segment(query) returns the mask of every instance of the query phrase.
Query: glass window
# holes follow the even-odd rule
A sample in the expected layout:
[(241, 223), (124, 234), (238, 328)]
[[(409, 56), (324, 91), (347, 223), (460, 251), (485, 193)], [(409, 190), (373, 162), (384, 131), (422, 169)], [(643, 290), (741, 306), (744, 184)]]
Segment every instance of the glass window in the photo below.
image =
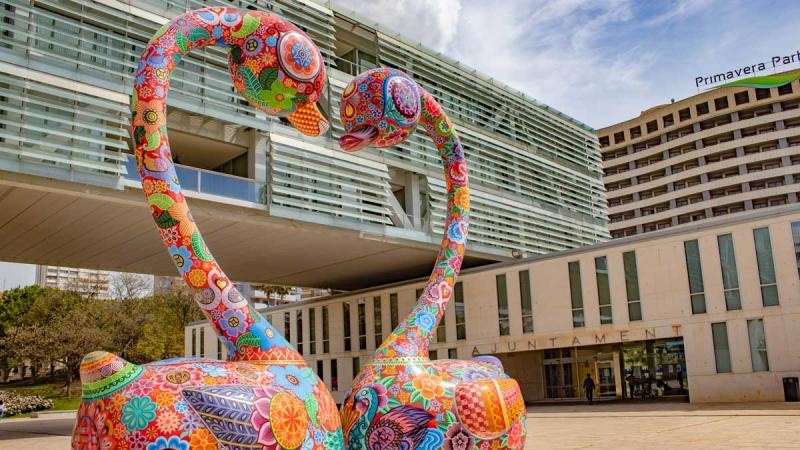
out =
[(310, 347), (310, 354), (313, 355), (316, 353), (316, 334), (315, 329), (316, 319), (315, 308), (308, 309), (309, 315), (309, 325)]
[(700, 314), (706, 312), (706, 306), (704, 292), (704, 287), (701, 262), (700, 258), (698, 240), (684, 241), (685, 256), (689, 283), (691, 305), (693, 314)]
[(323, 328), (322, 332), (323, 346), (323, 353), (327, 354), (330, 350), (329, 341), (329, 315), (328, 306), (322, 306), (322, 324)]
[(769, 228), (766, 227), (753, 230), (760, 285), (761, 289), (762, 303), (765, 306), (775, 306), (779, 304), (778, 291), (776, 281), (776, 276), (771, 244)]
[(499, 332), (501, 336), (510, 335), (507, 293), (506, 274), (500, 274), (496, 276), (496, 289), (498, 312), (498, 318)]
[(437, 360), (438, 358), (438, 351), (436, 350), (429, 350), (429, 359), (432, 360)]
[(595, 264), (599, 306), (601, 324), (609, 324), (613, 323), (611, 300), (610, 293), (608, 268), (606, 256), (595, 257)]
[(324, 373), (323, 360), (318, 360), (316, 363), (317, 375), (320, 379), (320, 380), (324, 380)]
[(637, 262), (635, 251), (623, 252), (623, 261), (625, 276), (627, 303), (628, 302), (629, 321), (635, 321), (642, 320), (641, 300), (639, 288)]
[(201, 327), (200, 329), (199, 338), (199, 356), (201, 357), (205, 357), (205, 327)]
[(374, 329), (375, 343), (376, 347), (381, 345), (382, 341), (382, 321), (381, 310), (382, 296), (374, 296), (373, 299), (374, 323)]
[(519, 271), (519, 282), (521, 305), (522, 317), (523, 333), (533, 333), (534, 329), (532, 302), (532, 292), (531, 287), (530, 274), (528, 270)]
[(291, 323), (290, 312), (285, 312), (284, 315), (284, 336), (287, 341), (291, 341)]
[(572, 311), (573, 323), (573, 327), (577, 328), (585, 326), (582, 293), (582, 288), (580, 276), (580, 264), (578, 261), (568, 262), (569, 279)]
[(222, 341), (219, 339), (216, 340), (217, 352), (217, 359), (219, 360), (223, 360), (223, 350)]
[(343, 319), (344, 341), (344, 351), (351, 351), (351, 341), (350, 304), (346, 302), (343, 305)]
[(398, 306), (398, 294), (393, 292), (390, 296), (390, 316), (391, 326), (393, 330), (397, 327), (399, 323)]
[(712, 334), (715, 357), (716, 367), (717, 373), (731, 373), (731, 363), (729, 346), (728, 341), (727, 327), (725, 322), (721, 322), (719, 323), (712, 323)]
[(448, 349), (448, 358), (451, 359), (458, 359), (457, 349), (455, 348), (450, 348), (452, 349)]
[(456, 322), (456, 331), (458, 340), (466, 340), (466, 331), (465, 308), (463, 289), (463, 286), (462, 282), (457, 282), (454, 287), (455, 312)]
[(338, 360), (336, 359), (332, 359), (331, 362), (331, 389), (334, 391), (338, 391)]
[(366, 333), (366, 312), (365, 307), (366, 307), (364, 299), (360, 299), (357, 306), (358, 314), (359, 348), (357, 349), (362, 350), (366, 349), (366, 342), (367, 338)]
[(796, 259), (796, 264), (798, 272), (798, 276), (800, 276), (800, 221), (796, 221), (791, 223), (791, 228), (793, 240), (794, 248)]
[(296, 331), (297, 347), (298, 353), (303, 354), (303, 310), (296, 310), (296, 320), (297, 324)]
[(360, 369), (360, 359), (359, 357), (356, 357), (352, 358), (352, 373), (354, 378), (356, 377)]
[(750, 346), (751, 356), (753, 371), (769, 371), (769, 367), (766, 343), (766, 338), (762, 319), (747, 320), (749, 342)]
[(193, 327), (192, 331), (191, 346), (191, 352), (190, 356), (197, 356), (197, 329)]
[(741, 303), (735, 254), (733, 239), (731, 234), (717, 235), (718, 246), (722, 273), (724, 296), (727, 310), (737, 310), (741, 309)]

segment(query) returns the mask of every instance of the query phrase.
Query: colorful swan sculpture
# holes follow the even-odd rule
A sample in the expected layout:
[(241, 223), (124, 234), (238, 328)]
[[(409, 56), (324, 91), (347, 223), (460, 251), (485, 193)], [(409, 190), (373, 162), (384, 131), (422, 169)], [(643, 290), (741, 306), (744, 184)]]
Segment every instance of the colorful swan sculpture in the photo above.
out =
[(192, 49), (216, 44), (228, 49), (229, 68), (236, 90), (254, 106), (267, 114), (285, 117), (301, 132), (314, 136), (326, 131), (328, 124), (315, 106), (326, 81), (323, 61), (318, 49), (301, 30), (274, 14), (220, 7), (200, 9), (181, 15), (161, 28), (146, 47), (135, 75), (134, 91), (131, 99), (133, 140), (142, 187), (162, 239), (184, 280), (197, 291), (196, 300), (227, 347), (231, 361), (223, 362), (206, 359), (176, 359), (138, 366), (106, 352), (88, 354), (80, 367), (84, 393), (72, 439), (73, 449), (191, 450), (299, 449), (341, 449), (342, 435), (337, 407), (329, 391), (287, 341), (249, 305), (218, 266), (194, 222), (173, 165), (166, 127), (166, 100), (172, 69)]
[(404, 73), (393, 69), (377, 68), (362, 73), (349, 83), (343, 94), (340, 110), (346, 134), (340, 138), (340, 146), (346, 151), (356, 151), (367, 146), (388, 147), (403, 142), (420, 123), (433, 140), (444, 163), (449, 213), (445, 226), (445, 236), (430, 279), (416, 305), (407, 317), (378, 348), (372, 360), (363, 367), (342, 407), (341, 415), (346, 447), (352, 450), (415, 449), (494, 449), (498, 448), (523, 449), (525, 437), (525, 406), (518, 384), (505, 374), (499, 360), (492, 357), (478, 357), (470, 361), (429, 359), (428, 348), (449, 301), (462, 262), (467, 234), (469, 206), (469, 191), (464, 151), (451, 123), (435, 99)]

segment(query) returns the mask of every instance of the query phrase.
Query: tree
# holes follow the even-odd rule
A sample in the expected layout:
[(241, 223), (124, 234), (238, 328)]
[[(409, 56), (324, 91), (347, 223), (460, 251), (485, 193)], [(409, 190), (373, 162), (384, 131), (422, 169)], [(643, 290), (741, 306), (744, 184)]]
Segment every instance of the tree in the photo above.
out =
[(277, 295), (280, 299), (282, 301), (286, 295), (291, 294), (291, 288), (285, 286), (264, 284), (257, 284), (252, 286), (254, 290), (262, 291), (266, 297), (267, 301), (266, 303), (270, 306), (274, 306), (272, 299), (273, 295)]
[(23, 317), (28, 311), (36, 299), (46, 294), (49, 290), (36, 285), (32, 285), (27, 287), (13, 289), (0, 293), (0, 371), (2, 371), (2, 381), (5, 382), (8, 380), (10, 369), (21, 362), (13, 358), (13, 353), (4, 344), (4, 339), (9, 329), (19, 324)]
[(148, 275), (120, 272), (112, 275), (109, 285), (109, 295), (112, 299), (127, 300), (142, 298), (152, 293), (153, 285), (153, 277)]

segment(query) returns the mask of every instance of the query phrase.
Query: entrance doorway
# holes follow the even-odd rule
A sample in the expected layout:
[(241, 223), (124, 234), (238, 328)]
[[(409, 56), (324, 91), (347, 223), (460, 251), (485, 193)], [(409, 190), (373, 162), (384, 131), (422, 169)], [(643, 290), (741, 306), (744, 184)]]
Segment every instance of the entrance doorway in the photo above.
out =
[(618, 375), (619, 367), (619, 351), (613, 345), (593, 346), (595, 347), (554, 349), (544, 351), (544, 358), (545, 398), (551, 400), (575, 400), (585, 397), (582, 386), (587, 374), (591, 375), (595, 382), (596, 387), (595, 394), (597, 398), (609, 397), (613, 398), (621, 395), (621, 379)]

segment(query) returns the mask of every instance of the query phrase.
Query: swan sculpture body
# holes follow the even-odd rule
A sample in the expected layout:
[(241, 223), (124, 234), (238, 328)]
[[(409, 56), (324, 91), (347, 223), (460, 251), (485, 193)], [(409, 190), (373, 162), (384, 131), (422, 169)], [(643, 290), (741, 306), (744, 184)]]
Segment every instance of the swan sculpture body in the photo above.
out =
[(346, 151), (356, 151), (367, 146), (388, 147), (403, 142), (420, 123), (433, 140), (444, 163), (448, 200), (445, 233), (432, 275), (416, 305), (405, 319), (378, 348), (372, 360), (363, 367), (342, 407), (341, 415), (346, 447), (352, 450), (425, 449), (523, 449), (525, 437), (525, 406), (518, 384), (506, 375), (498, 358), (484, 356), (469, 360), (429, 360), (428, 348), (452, 294), (454, 284), (462, 263), (468, 227), (469, 197), (467, 167), (463, 149), (452, 125), (436, 100), (407, 75), (395, 69), (377, 68), (362, 73), (349, 83), (343, 93), (340, 111), (346, 134), (340, 138), (340, 146)]
[(301, 30), (274, 14), (220, 7), (190, 11), (163, 25), (146, 47), (135, 75), (131, 107), (133, 115), (131, 132), (144, 194), (166, 248), (186, 283), (196, 290), (196, 300), (226, 346), (230, 361), (223, 362), (209, 359), (174, 359), (139, 366), (104, 351), (87, 355), (81, 366), (83, 395), (72, 439), (72, 449), (188, 450), (341, 449), (342, 435), (338, 411), (330, 392), (289, 343), (242, 297), (211, 255), (193, 219), (173, 165), (166, 125), (166, 101), (172, 69), (193, 48), (216, 45), (228, 48), (230, 72), (236, 90), (254, 106), (267, 114), (286, 117), (298, 130), (313, 137), (325, 131), (329, 125), (315, 106), (325, 83), (324, 64), (319, 50)]

